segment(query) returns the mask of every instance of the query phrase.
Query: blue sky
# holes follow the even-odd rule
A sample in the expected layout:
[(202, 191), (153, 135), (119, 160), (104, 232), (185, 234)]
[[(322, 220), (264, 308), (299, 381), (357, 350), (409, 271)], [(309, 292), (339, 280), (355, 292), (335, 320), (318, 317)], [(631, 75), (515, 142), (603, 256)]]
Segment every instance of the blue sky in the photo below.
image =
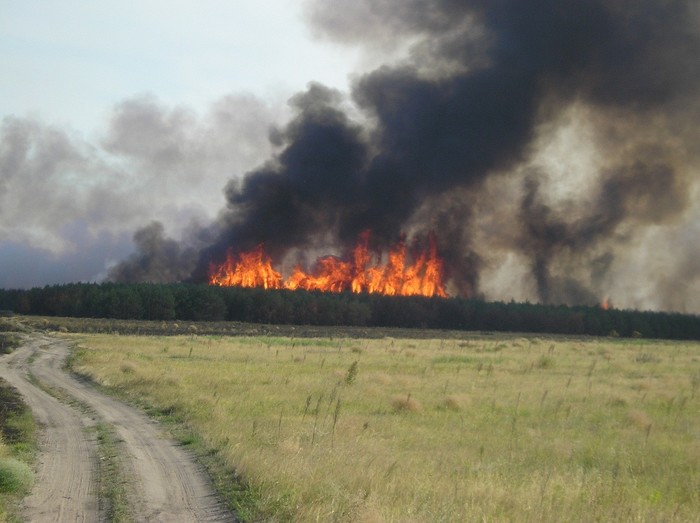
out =
[(83, 132), (99, 129), (114, 104), (134, 94), (153, 93), (166, 104), (184, 104), (201, 111), (215, 99), (231, 92), (249, 92), (265, 98), (280, 98), (302, 89), (312, 79), (341, 89), (347, 85), (347, 75), (356, 59), (354, 50), (314, 40), (302, 17), (301, 2), (292, 0), (222, 1), (99, 1), (4, 0), (0, 6), (0, 71), (5, 81), (0, 82), (0, 115), (35, 115), (47, 122), (74, 127)]

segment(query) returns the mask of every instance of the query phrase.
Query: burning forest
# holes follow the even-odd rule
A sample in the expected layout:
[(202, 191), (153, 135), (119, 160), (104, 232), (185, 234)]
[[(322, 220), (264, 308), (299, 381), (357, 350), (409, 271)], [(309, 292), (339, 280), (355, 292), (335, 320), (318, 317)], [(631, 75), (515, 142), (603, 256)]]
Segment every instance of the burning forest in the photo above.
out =
[[(178, 243), (156, 228), (142, 230), (137, 253), (111, 269), (113, 281), (189, 281), (269, 288), (527, 300), (543, 303), (598, 304), (610, 298), (623, 307), (699, 312), (700, 269), (695, 242), (700, 211), (691, 201), (699, 189), (697, 116), (700, 105), (700, 12), (693, 1), (603, 0), (410, 1), (388, 0), (358, 4), (329, 0), (307, 2), (306, 15), (318, 38), (383, 50), (386, 63), (355, 78), (350, 96), (314, 82), (290, 100), (292, 119), (269, 133), (274, 154), (257, 168), (232, 177), (224, 189), (227, 204), (216, 221)], [(416, 238), (429, 238), (422, 251), (412, 248)], [(683, 289), (673, 282), (690, 281)]]
[(209, 283), (213, 285), (295, 290), (300, 289), (309, 291), (366, 293), (393, 296), (403, 296), (448, 297), (444, 289), (442, 260), (438, 256), (433, 235), (429, 239), (429, 248), (416, 252), (412, 262), (407, 263), (407, 250), (405, 242), (400, 242), (389, 251), (387, 263), (380, 263), (380, 253), (373, 256), (369, 249), (370, 231), (361, 234), (349, 260), (326, 255), (316, 260), (314, 268), (311, 272), (305, 272), (301, 266), (297, 265), (290, 276), (286, 279), (272, 267), (271, 259), (266, 255), (262, 243), (251, 251), (236, 255), (230, 249), (223, 264), (210, 266)]

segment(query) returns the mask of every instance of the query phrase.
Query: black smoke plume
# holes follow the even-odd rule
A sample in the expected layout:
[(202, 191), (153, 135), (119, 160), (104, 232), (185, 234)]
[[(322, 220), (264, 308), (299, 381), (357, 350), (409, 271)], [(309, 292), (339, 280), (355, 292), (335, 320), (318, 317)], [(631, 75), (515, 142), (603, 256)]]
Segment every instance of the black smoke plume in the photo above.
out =
[(109, 280), (122, 283), (137, 282), (164, 283), (187, 280), (196, 264), (198, 254), (195, 249), (181, 246), (180, 242), (165, 236), (163, 223), (154, 222), (135, 233), (133, 240), (138, 250), (124, 261), (111, 269), (109, 275)]
[[(606, 278), (620, 257), (649, 227), (681, 223), (689, 204), (688, 194), (695, 182), (690, 166), (697, 164), (697, 120), (700, 85), (700, 10), (694, 2), (677, 0), (370, 0), (363, 1), (317, 0), (306, 4), (308, 18), (319, 37), (379, 49), (392, 58), (388, 63), (355, 79), (349, 100), (340, 93), (314, 83), (291, 100), (295, 115), (288, 125), (272, 134), (280, 152), (259, 168), (229, 182), (225, 190), (228, 204), (221, 216), (216, 240), (202, 251), (193, 278), (204, 281), (210, 262), (220, 261), (229, 247), (242, 251), (262, 242), (276, 261), (298, 249), (326, 244), (346, 249), (363, 229), (371, 229), (378, 245), (394, 241), (404, 232), (422, 234), (435, 229), (440, 250), (445, 258), (453, 292), (477, 295), (496, 252), (507, 252), (526, 261), (537, 299), (546, 302), (588, 303), (602, 300)], [(558, 124), (574, 107), (593, 131), (597, 162), (589, 172), (584, 195), (556, 199), (557, 179), (566, 179), (566, 172), (545, 172), (531, 165)]]

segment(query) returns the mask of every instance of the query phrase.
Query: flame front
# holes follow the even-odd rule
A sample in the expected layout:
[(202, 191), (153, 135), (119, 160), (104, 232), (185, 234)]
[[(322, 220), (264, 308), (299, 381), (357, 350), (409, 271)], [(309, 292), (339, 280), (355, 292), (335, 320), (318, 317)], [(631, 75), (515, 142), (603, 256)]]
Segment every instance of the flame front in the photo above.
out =
[(412, 264), (407, 264), (407, 247), (403, 241), (389, 250), (387, 264), (379, 263), (379, 256), (373, 256), (369, 249), (369, 231), (361, 235), (352, 253), (351, 260), (344, 260), (334, 256), (326, 256), (318, 259), (312, 271), (308, 274), (298, 265), (286, 280), (274, 269), (270, 259), (265, 253), (262, 245), (236, 256), (229, 249), (225, 262), (218, 266), (212, 265), (210, 271), (209, 284), (223, 286), (260, 287), (267, 289), (302, 289), (312, 291), (370, 293), (407, 296), (413, 295), (447, 297), (443, 281), (443, 262), (438, 256), (434, 238), (429, 236), (429, 248), (415, 255)]
[(240, 254), (237, 260), (231, 249), (227, 252), (226, 260), (220, 267), (210, 267), (210, 274), (209, 283), (213, 285), (226, 286), (253, 287), (261, 287), (267, 289), (276, 289), (282, 286), (282, 275), (273, 269), (270, 258), (264, 252), (263, 245), (259, 244), (253, 251)]

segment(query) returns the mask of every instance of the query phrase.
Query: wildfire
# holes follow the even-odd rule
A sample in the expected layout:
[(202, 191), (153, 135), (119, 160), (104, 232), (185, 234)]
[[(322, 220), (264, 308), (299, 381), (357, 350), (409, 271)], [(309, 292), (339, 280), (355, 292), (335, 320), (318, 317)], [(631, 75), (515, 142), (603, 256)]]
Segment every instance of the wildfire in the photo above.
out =
[(267, 289), (312, 290), (328, 292), (341, 292), (346, 291), (408, 296), (413, 295), (447, 297), (443, 281), (443, 262), (438, 256), (434, 238), (430, 235), (428, 248), (414, 255), (412, 264), (407, 261), (407, 248), (405, 242), (401, 241), (389, 250), (387, 263), (382, 264), (379, 255), (373, 255), (369, 249), (370, 232), (366, 231), (360, 237), (348, 261), (334, 256), (320, 257), (311, 272), (306, 272), (298, 265), (287, 279), (273, 268), (271, 260), (265, 253), (262, 244), (250, 251), (235, 255), (231, 249), (227, 253), (226, 260), (220, 265), (210, 265), (209, 284), (223, 286), (259, 287)]

